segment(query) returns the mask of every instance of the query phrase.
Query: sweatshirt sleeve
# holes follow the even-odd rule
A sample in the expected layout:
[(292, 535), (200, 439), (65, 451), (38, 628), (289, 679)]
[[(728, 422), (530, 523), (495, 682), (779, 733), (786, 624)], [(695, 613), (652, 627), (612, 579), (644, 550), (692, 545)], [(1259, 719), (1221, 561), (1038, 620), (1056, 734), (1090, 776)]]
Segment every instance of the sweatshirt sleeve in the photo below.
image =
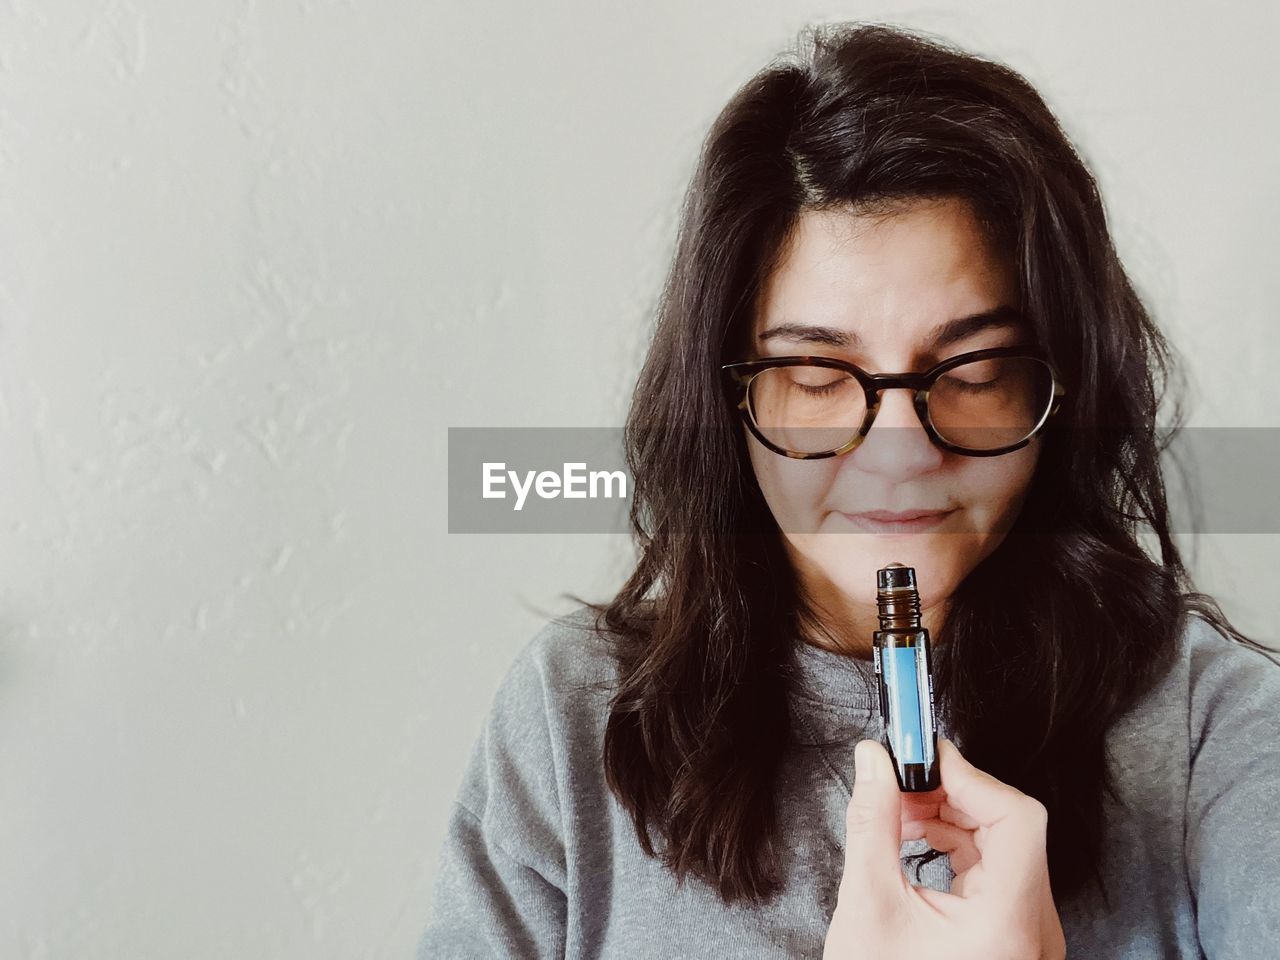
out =
[(455, 800), (440, 856), (435, 891), (434, 915), (419, 944), (417, 960), (494, 957), (536, 960), (564, 956), (566, 931), (565, 859), (557, 781), (557, 763), (547, 716), (549, 697), (538, 655), (538, 637), (519, 656), (500, 686), (473, 750)]
[(1280, 827), (1275, 800), (1280, 779), (1280, 659), (1229, 640), (1205, 622), (1200, 643), (1191, 654), (1190, 769), (1188, 790), (1186, 846), (1188, 877), (1196, 905), (1196, 923), (1201, 946), (1207, 960), (1253, 960), (1280, 942), (1280, 903), (1275, 896), (1280, 883)]

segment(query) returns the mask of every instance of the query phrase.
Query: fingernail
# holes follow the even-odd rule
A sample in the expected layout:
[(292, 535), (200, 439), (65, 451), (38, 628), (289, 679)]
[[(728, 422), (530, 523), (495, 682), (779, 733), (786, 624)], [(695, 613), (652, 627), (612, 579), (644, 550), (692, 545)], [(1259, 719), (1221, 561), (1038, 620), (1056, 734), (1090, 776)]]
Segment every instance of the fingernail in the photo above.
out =
[(876, 764), (870, 753), (872, 741), (864, 740), (858, 743), (855, 748), (855, 774), (857, 779), (864, 779), (870, 782), (877, 780)]

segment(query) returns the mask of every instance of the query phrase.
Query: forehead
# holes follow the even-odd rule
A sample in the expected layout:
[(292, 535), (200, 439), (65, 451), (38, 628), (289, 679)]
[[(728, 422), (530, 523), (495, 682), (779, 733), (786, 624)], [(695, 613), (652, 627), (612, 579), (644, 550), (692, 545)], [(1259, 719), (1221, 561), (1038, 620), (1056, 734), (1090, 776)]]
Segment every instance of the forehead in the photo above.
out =
[(857, 331), (863, 340), (889, 341), (919, 338), (944, 320), (988, 309), (1015, 299), (1011, 266), (991, 248), (969, 203), (959, 199), (920, 201), (888, 215), (854, 214), (847, 210), (805, 211), (799, 217), (778, 264), (762, 288), (755, 324), (756, 335), (768, 324), (782, 322), (819, 324)]

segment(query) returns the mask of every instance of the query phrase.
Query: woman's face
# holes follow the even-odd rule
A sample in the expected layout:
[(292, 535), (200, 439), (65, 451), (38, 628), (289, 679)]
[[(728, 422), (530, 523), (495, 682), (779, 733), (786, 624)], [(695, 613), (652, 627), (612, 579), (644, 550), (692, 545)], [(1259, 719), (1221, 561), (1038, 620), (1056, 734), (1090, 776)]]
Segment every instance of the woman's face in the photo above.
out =
[[(852, 629), (869, 630), (873, 624), (877, 569), (895, 561), (915, 568), (927, 625), (936, 630), (947, 598), (968, 573), (999, 544), (1022, 504), (1038, 458), (1040, 439), (1010, 454), (970, 458), (933, 446), (916, 414), (909, 389), (885, 390), (875, 422), (862, 444), (843, 456), (813, 460), (792, 459), (773, 453), (748, 432), (749, 453), (759, 485), (783, 534), (798, 575), (825, 612)], [(900, 213), (879, 220), (843, 212), (804, 212), (779, 266), (761, 292), (753, 333), (755, 356), (816, 355), (847, 359), (870, 373), (922, 372), (948, 357), (978, 349), (1032, 343), (1027, 329), (1007, 320), (941, 337), (948, 322), (1004, 306), (1018, 306), (1013, 268), (989, 249), (970, 207), (962, 200), (922, 201)], [(851, 516), (868, 511), (937, 511), (948, 512), (925, 527), (887, 527)]]

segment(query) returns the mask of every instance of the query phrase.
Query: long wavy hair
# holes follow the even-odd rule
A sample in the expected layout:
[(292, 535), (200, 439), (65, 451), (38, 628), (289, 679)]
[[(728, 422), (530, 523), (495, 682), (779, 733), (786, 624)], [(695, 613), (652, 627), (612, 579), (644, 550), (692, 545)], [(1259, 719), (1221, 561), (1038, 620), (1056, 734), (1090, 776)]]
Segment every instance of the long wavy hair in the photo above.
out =
[[(1001, 543), (957, 587), (935, 641), (935, 700), (971, 763), (1043, 802), (1048, 811), (1048, 858), (1055, 897), (1068, 897), (1099, 875), (1105, 790), (1115, 796), (1103, 748), (1109, 726), (1171, 667), (1185, 615), (1194, 610), (1238, 642), (1256, 645), (1234, 629), (1211, 596), (1195, 592), (1172, 535), (1159, 455), (1183, 417), (1177, 404), (1168, 434), (1155, 421), (1173, 369), (1169, 348), (1128, 279), (1113, 246), (1096, 182), (1043, 100), (1020, 74), (928, 35), (879, 24), (829, 24), (805, 29), (795, 50), (768, 65), (733, 96), (709, 131), (684, 202), (674, 258), (659, 304), (656, 329), (625, 424), (624, 445), (634, 484), (630, 520), (639, 560), (623, 588), (608, 603), (589, 603), (598, 631), (615, 641), (621, 679), (610, 704), (602, 757), (608, 784), (633, 819), (640, 845), (682, 880), (690, 873), (712, 884), (724, 902), (771, 899), (782, 884), (774, 783), (791, 735), (789, 707), (798, 638), (831, 631), (801, 590), (749, 461), (743, 431), (718, 375), (719, 364), (738, 359), (759, 293), (802, 211), (832, 208), (881, 213), (917, 199), (957, 197), (969, 200), (992, 241), (1016, 263), (1022, 310), (1066, 382), (1067, 404), (1047, 434), (1023, 509)], [(1160, 551), (1158, 563), (1139, 543), (1139, 524), (1148, 525)]]

